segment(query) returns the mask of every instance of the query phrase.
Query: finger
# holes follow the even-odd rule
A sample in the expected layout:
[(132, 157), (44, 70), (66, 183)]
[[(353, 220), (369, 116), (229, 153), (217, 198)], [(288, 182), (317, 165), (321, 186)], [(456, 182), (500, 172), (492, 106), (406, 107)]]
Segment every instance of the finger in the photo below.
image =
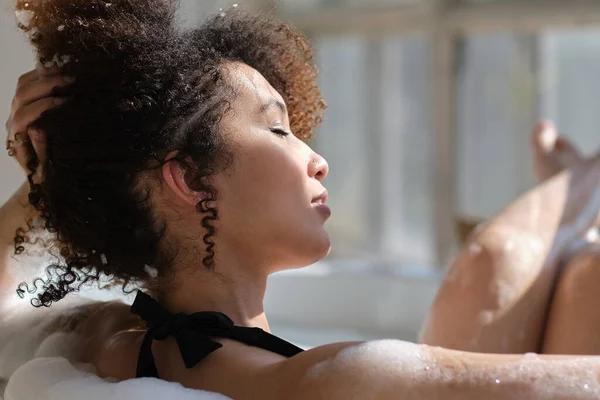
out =
[(60, 68), (56, 65), (51, 66), (53, 67), (48, 68), (44, 66), (40, 63), (38, 62), (36, 65), (36, 70), (38, 71), (39, 75), (44, 76), (42, 77), (53, 75), (60, 74)]
[(49, 77), (45, 77), (28, 83), (18, 88), (15, 97), (13, 104), (13, 110), (16, 110), (24, 106), (46, 97), (50, 97), (53, 89), (57, 87), (62, 87), (67, 85), (70, 83), (67, 78), (59, 75)]
[[(45, 146), (46, 146), (44, 137), (38, 137), (38, 134), (31, 131), (28, 137), (17, 133), (14, 140), (9, 141), (8, 147), (9, 155), (15, 158), (23, 170), (31, 172), (35, 172), (35, 177), (39, 180), (43, 175), (43, 168), (46, 152)], [(37, 161), (35, 165), (30, 165), (30, 162), (37, 157)], [(35, 141), (28, 139), (31, 137), (36, 138)], [(34, 167), (33, 171), (30, 167)]]
[(26, 132), (28, 127), (40, 117), (42, 113), (63, 103), (66, 99), (57, 97), (46, 97), (19, 108), (13, 116), (13, 123), (11, 130), (13, 135), (18, 132)]
[(25, 135), (20, 133), (16, 133), (12, 139), (7, 142), (7, 146), (8, 154), (16, 159), (22, 168), (27, 170), (27, 166), (28, 160), (30, 160), (32, 156), (31, 152), (29, 148), (26, 144), (27, 139)]
[(43, 165), (45, 159), (46, 153), (46, 138), (43, 132), (37, 129), (33, 128), (28, 128), (28, 135), (31, 141), (34, 151), (37, 156), (39, 160), (41, 165)]
[(29, 83), (38, 79), (39, 79), (40, 75), (38, 70), (34, 69), (20, 76), (17, 81), (17, 88), (18, 88)]

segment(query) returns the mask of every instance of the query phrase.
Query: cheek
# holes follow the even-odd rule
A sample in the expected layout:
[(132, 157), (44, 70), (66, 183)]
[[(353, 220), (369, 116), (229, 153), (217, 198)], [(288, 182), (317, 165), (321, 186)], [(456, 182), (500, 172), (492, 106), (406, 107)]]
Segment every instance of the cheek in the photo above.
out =
[(292, 149), (279, 150), (273, 153), (261, 151), (257, 157), (239, 156), (236, 165), (228, 173), (221, 176), (221, 185), (218, 205), (220, 213), (220, 220), (218, 224), (218, 235), (238, 249), (248, 249), (256, 256), (264, 253), (276, 258), (281, 257), (281, 264), (290, 263), (297, 266), (310, 264), (325, 256), (329, 250), (330, 242), (324, 227), (323, 216), (311, 206), (310, 201), (312, 195), (311, 180), (308, 176), (305, 163), (302, 158), (302, 153)]
[(277, 230), (276, 226), (280, 223), (293, 224), (293, 218), (306, 212), (300, 208), (309, 206), (307, 199), (309, 195), (304, 186), (307, 179), (300, 157), (291, 150), (276, 148), (263, 148), (258, 151), (249, 154), (239, 155), (231, 169), (222, 179), (223, 183), (220, 195), (222, 212), (221, 219), (224, 225), (228, 223), (237, 225), (240, 231), (251, 230), (256, 233), (262, 232), (263, 236), (269, 231)]

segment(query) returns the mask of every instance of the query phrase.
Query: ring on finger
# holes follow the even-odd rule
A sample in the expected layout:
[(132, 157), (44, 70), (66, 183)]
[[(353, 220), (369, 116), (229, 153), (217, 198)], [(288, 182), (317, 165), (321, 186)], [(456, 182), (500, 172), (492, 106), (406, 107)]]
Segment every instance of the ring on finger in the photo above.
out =
[(12, 144), (14, 148), (15, 147), (20, 147), (25, 145), (27, 141), (28, 141), (26, 136), (24, 134), (20, 133), (16, 133), (14, 136), (13, 141), (9, 140), (9, 144)]
[(25, 146), (27, 139), (23, 139), (24, 135), (20, 133), (16, 133), (13, 139), (7, 141), (6, 148), (7, 151), (9, 156), (11, 157), (15, 156), (17, 151), (16, 148)]

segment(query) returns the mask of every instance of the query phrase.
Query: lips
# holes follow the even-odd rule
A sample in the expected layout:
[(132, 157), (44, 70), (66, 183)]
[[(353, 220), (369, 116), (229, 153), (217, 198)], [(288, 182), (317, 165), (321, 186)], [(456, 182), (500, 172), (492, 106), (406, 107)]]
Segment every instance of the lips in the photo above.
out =
[(327, 219), (331, 216), (331, 211), (329, 207), (326, 205), (328, 194), (326, 190), (321, 193), (321, 194), (314, 198), (313, 199), (311, 203), (313, 207), (321, 213), (322, 213), (326, 220)]
[(312, 200), (311, 204), (321, 205), (325, 205), (328, 197), (328, 193), (326, 189), (325, 191), (324, 191)]

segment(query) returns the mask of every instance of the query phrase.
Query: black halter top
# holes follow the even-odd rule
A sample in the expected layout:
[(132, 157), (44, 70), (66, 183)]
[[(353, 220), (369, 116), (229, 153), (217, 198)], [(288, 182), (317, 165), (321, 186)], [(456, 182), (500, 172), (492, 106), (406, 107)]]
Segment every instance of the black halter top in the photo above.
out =
[(192, 314), (170, 313), (151, 297), (139, 290), (131, 307), (131, 312), (142, 318), (146, 323), (148, 329), (141, 344), (136, 373), (136, 377), (152, 377), (159, 378), (151, 348), (153, 340), (162, 341), (173, 335), (177, 343), (186, 368), (192, 368), (200, 361), (214, 351), (223, 346), (210, 337), (216, 337), (232, 339), (252, 346), (261, 348), (290, 358), (304, 350), (259, 328), (241, 327), (234, 325), (232, 320), (222, 313), (218, 312), (200, 312)]

